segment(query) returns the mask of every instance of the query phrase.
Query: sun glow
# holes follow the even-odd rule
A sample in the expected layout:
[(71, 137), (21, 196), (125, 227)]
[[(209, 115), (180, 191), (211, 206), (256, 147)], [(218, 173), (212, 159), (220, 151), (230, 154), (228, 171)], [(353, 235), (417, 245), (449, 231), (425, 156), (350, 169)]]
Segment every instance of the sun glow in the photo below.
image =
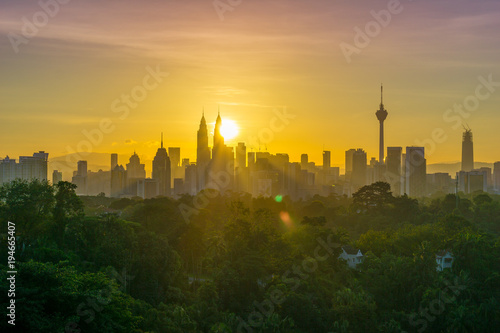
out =
[(234, 138), (238, 135), (239, 131), (238, 125), (232, 120), (227, 119), (223, 119), (222, 122), (220, 130), (221, 134), (224, 138), (226, 140), (230, 140)]

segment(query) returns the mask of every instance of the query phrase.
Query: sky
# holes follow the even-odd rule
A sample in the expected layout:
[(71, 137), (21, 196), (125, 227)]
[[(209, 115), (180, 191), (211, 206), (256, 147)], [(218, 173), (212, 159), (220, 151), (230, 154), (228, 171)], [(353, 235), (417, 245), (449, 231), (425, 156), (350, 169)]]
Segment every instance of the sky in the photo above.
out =
[[(384, 104), (389, 113), (385, 125), (385, 146), (426, 146), (428, 164), (460, 161), (462, 125), (469, 126), (474, 134), (475, 159), (486, 163), (500, 160), (498, 144), (500, 137), (500, 1), (484, 0), (395, 0), (385, 1), (293, 0), (149, 1), (44, 0), (40, 1), (0, 0), (0, 157), (27, 155), (43, 149), (55, 157), (81, 150), (104, 153), (132, 154), (135, 150), (143, 160), (151, 160), (159, 145), (161, 131), (166, 147), (181, 147), (181, 155), (194, 161), (196, 157), (196, 135), (203, 108), (211, 131), (219, 109), (222, 119), (234, 120), (240, 131), (227, 145), (247, 142), (248, 151), (287, 152), (292, 161), (299, 161), (301, 153), (309, 153), (309, 159), (321, 165), (322, 150), (332, 150), (332, 165), (343, 164), (346, 149), (365, 148), (369, 158), (378, 156), (379, 125), (375, 115), (380, 103), (380, 84), (384, 84)], [(136, 95), (126, 104), (122, 97)]]

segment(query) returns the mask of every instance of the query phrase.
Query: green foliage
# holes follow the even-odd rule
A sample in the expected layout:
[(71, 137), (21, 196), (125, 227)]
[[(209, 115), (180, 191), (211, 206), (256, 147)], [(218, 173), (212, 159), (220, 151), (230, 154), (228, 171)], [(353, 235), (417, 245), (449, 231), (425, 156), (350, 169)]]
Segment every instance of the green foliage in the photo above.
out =
[[(47, 332), (163, 332), (402, 332), (428, 331), (433, 332), (494, 332), (500, 325), (500, 197), (479, 193), (467, 198), (453, 195), (436, 196), (427, 204), (405, 196), (394, 197), (386, 183), (376, 183), (362, 188), (351, 197), (331, 195), (293, 202), (288, 196), (277, 201), (273, 198), (254, 198), (236, 193), (220, 194), (198, 206), (187, 220), (181, 215), (180, 204), (193, 208), (196, 197), (186, 195), (177, 200), (161, 197), (147, 200), (75, 196), (75, 185), (65, 182), (52, 186), (46, 182), (15, 181), (0, 188), (0, 247), (7, 248), (7, 220), (16, 222), (16, 256), (18, 273), (16, 282), (17, 328), (21, 331)], [(364, 253), (364, 262), (352, 269), (339, 259), (341, 243), (355, 245)], [(449, 250), (454, 258), (452, 269), (436, 271), (436, 252)], [(1, 266), (0, 292), (5, 296), (9, 288), (5, 266)], [(1, 263), (7, 263), (7, 254), (3, 250), (0, 254)], [(7, 325), (4, 320), (0, 325), (3, 332)], [(3, 297), (0, 306), (8, 306)]]

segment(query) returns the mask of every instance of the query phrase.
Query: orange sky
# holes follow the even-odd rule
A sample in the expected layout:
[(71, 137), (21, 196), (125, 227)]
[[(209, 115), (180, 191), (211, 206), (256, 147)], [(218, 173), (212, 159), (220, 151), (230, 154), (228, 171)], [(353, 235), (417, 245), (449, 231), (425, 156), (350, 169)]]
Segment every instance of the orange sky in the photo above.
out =
[[(385, 92), (384, 103), (389, 113), (386, 123), (386, 146), (420, 145), (421, 140), (431, 139), (434, 129), (442, 129), (446, 139), (428, 146), (428, 163), (460, 160), (461, 129), (452, 128), (455, 123), (465, 122), (474, 130), (475, 160), (489, 162), (498, 160), (500, 87), (496, 86), (472, 111), (446, 111), (475, 97), (480, 76), (500, 83), (499, 51), (500, 1), (402, 1), (386, 26), (369, 38), (368, 45), (355, 44), (356, 27), (362, 29), (375, 20), (371, 11), (379, 12), (391, 6), (392, 1), (363, 1), (353, 4), (346, 1), (270, 1), (244, 0), (220, 19), (211, 1), (78, 1), (60, 5), (58, 11), (15, 51), (9, 36), (22, 36), (23, 16), (29, 21), (42, 9), (36, 2), (2, 1), (0, 53), (0, 96), (1, 106), (0, 157), (27, 155), (39, 150), (49, 151), (51, 157), (65, 155), (86, 140), (84, 133), (99, 129), (100, 121), (112, 121), (111, 128), (91, 149), (95, 152), (130, 154), (135, 150), (145, 159), (152, 158), (159, 144), (160, 131), (165, 133), (165, 146), (181, 146), (182, 157), (195, 159), (196, 135), (203, 106), (209, 123), (214, 122), (219, 104), (222, 118), (234, 120), (240, 128), (240, 135), (229, 144), (245, 141), (250, 149), (289, 153), (292, 160), (298, 161), (301, 153), (308, 152), (310, 159), (320, 164), (322, 149), (332, 150), (332, 164), (343, 164), (345, 149), (362, 147), (370, 157), (378, 155), (378, 124), (374, 114), (380, 102), (379, 87), (383, 81)], [(168, 74), (122, 119), (123, 112), (112, 112), (123, 102), (112, 104), (124, 94), (139, 93), (148, 72), (156, 68)], [(276, 111), (285, 108), (296, 117), (270, 139), (260, 143), (251, 139), (269, 128)], [(361, 46), (348, 62), (342, 51), (341, 43)], [(146, 79), (149, 86), (155, 85), (154, 79)]]

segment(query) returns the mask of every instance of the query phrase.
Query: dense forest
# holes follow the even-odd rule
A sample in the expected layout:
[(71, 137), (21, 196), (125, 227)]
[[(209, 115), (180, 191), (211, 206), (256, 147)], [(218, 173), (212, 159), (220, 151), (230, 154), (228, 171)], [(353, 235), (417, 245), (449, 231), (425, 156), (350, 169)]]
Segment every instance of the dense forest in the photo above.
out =
[[(73, 183), (61, 182), (53, 186), (46, 182), (15, 181), (0, 187), (1, 293), (3, 311), (8, 307), (8, 221), (15, 223), (16, 314), (14, 331), (23, 332), (358, 332), (495, 332), (500, 326), (500, 197), (481, 193), (465, 196), (445, 195), (417, 200), (405, 196), (393, 197), (388, 184), (379, 182), (362, 188), (350, 198), (342, 196), (316, 197), (293, 202), (288, 197), (254, 198), (247, 194), (203, 192), (194, 197), (186, 195), (176, 200), (165, 197), (143, 200), (139, 198), (77, 197)], [(365, 259), (353, 269), (339, 256), (345, 244), (361, 250)], [(452, 269), (436, 270), (436, 253), (447, 249), (454, 257)], [(5, 316), (0, 325), (1, 332), (12, 328)]]

